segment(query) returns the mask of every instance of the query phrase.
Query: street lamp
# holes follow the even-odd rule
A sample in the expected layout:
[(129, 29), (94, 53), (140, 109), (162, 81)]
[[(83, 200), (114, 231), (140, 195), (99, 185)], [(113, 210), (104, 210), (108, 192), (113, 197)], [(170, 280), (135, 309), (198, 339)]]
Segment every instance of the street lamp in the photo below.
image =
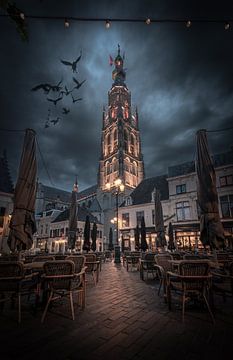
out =
[(119, 178), (115, 180), (113, 185), (112, 185), (109, 183), (106, 184), (106, 189), (109, 190), (113, 189), (113, 193), (115, 194), (116, 198), (116, 218), (113, 219), (114, 223), (116, 223), (116, 237), (115, 256), (115, 263), (120, 263), (120, 256), (119, 237), (119, 218), (118, 214), (119, 204), (119, 194), (124, 192), (125, 187), (121, 179), (120, 180)]

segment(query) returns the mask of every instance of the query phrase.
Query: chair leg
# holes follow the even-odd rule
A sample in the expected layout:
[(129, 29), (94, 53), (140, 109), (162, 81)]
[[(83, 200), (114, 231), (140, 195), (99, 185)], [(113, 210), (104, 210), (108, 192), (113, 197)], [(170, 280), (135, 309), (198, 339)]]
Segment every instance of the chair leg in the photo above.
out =
[(41, 323), (43, 323), (48, 309), (50, 303), (53, 296), (53, 291), (51, 291), (50, 295), (48, 300), (44, 311), (42, 316)]
[(72, 292), (71, 290), (69, 295), (70, 299), (70, 303), (72, 316), (72, 320), (76, 319), (74, 317), (74, 313), (73, 298)]
[(21, 295), (19, 292), (18, 297), (18, 323), (21, 323)]
[(160, 295), (160, 292), (162, 284), (162, 279), (160, 279), (160, 282), (158, 291), (158, 295)]
[(208, 309), (210, 315), (212, 320), (213, 324), (215, 324), (215, 320), (209, 304), (206, 297), (204, 293), (203, 292), (203, 296)]

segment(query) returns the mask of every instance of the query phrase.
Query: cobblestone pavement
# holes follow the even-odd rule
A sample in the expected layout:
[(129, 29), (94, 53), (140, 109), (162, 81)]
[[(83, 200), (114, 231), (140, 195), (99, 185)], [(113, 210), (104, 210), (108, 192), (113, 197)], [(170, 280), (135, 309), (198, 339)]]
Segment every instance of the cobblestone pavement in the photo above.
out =
[(17, 325), (17, 310), (12, 310), (8, 305), (0, 317), (1, 360), (10, 359), (48, 359), (81, 360), (104, 359), (108, 356), (111, 360), (118, 359), (185, 359), (190, 360), (199, 359), (224, 359), (229, 352), (233, 355), (233, 306), (230, 298), (225, 302), (219, 297), (215, 312), (216, 324), (212, 324), (211, 319), (206, 309), (189, 306), (185, 315), (185, 323), (181, 322), (181, 309), (178, 302), (174, 305), (170, 313), (163, 299), (157, 295), (158, 281), (150, 279), (144, 282), (139, 279), (139, 272), (135, 270), (127, 272), (123, 264), (103, 263), (99, 281), (96, 287), (90, 280), (87, 286), (87, 304), (84, 311), (76, 307), (75, 321), (71, 321), (69, 308), (65, 302), (62, 306), (55, 306), (49, 311), (44, 324), (40, 323), (42, 312), (33, 313), (32, 308), (28, 309), (28, 304), (24, 303), (22, 311), (22, 323)]

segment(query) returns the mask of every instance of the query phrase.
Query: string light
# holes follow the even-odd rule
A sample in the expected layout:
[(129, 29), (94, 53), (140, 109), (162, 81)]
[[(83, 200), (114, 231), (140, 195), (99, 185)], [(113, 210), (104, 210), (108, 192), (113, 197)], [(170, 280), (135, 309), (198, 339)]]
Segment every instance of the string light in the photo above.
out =
[(65, 18), (64, 24), (65, 28), (68, 28), (70, 25), (69, 21), (66, 19)]
[(108, 29), (109, 29), (111, 25), (109, 20), (106, 20), (105, 26), (107, 30)]
[(186, 27), (189, 28), (190, 28), (192, 24), (190, 20), (189, 19), (186, 23)]
[(146, 24), (149, 25), (151, 22), (150, 18), (147, 18), (146, 20)]
[(22, 20), (25, 20), (25, 17), (24, 13), (21, 12), (19, 15)]
[(225, 23), (224, 27), (226, 31), (227, 30), (230, 28), (230, 24), (229, 23)]

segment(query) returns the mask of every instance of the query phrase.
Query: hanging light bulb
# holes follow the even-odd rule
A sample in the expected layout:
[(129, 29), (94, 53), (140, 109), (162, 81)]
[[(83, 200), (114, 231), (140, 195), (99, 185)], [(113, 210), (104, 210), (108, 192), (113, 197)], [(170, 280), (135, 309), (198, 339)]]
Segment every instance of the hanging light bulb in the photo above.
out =
[(225, 30), (229, 30), (230, 26), (231, 25), (227, 22), (227, 24), (226, 22), (224, 26)]
[(105, 26), (108, 30), (109, 29), (111, 25), (109, 20), (106, 20)]
[(151, 23), (151, 19), (149, 18), (147, 18), (145, 22), (146, 22), (147, 26), (148, 25)]
[(66, 19), (65, 18), (64, 24), (65, 28), (68, 28), (70, 25), (68, 20)]
[(24, 13), (21, 12), (19, 15), (22, 20), (25, 20), (25, 17)]
[(186, 23), (186, 27), (189, 28), (190, 28), (192, 24), (190, 20), (189, 19)]

